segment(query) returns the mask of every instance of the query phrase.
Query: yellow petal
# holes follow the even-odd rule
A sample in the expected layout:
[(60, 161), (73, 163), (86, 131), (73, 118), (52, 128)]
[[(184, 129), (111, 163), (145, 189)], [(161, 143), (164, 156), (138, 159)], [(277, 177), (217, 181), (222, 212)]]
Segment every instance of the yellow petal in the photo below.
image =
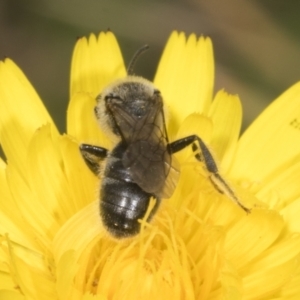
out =
[(4, 236), (9, 233), (9, 238), (16, 243), (20, 244), (31, 249), (37, 249), (37, 245), (31, 232), (26, 226), (26, 224), (23, 219), (22, 215), (18, 209), (16, 204), (12, 197), (8, 184), (6, 177), (6, 169), (0, 169), (0, 188), (1, 192), (0, 211), (0, 235)]
[(242, 299), (243, 292), (242, 281), (237, 270), (231, 265), (229, 261), (225, 261), (222, 269), (221, 276), (221, 280), (223, 292), (223, 299), (233, 300), (237, 300)]
[(89, 293), (87, 294), (85, 294), (82, 298), (82, 300), (108, 300), (108, 298), (103, 295), (93, 295)]
[(300, 197), (298, 197), (295, 201), (286, 206), (281, 212), (284, 218), (285, 219), (289, 229), (292, 232), (300, 232), (300, 222), (299, 218), (300, 212)]
[[(27, 227), (32, 226), (32, 230), (37, 233), (38, 239), (45, 247), (49, 247), (49, 243), (60, 226), (84, 204), (82, 201), (91, 201), (94, 199), (78, 198), (83, 192), (77, 195), (74, 194), (74, 190), (69, 185), (72, 175), (65, 173), (66, 169), (69, 172), (71, 168), (63, 163), (71, 163), (76, 171), (80, 165), (83, 169), (85, 175), (88, 171), (80, 156), (78, 145), (70, 142), (66, 144), (62, 142), (62, 138), (52, 132), (51, 126), (44, 126), (35, 134), (28, 148), (28, 152), (27, 163), (29, 167), (24, 171), (25, 177), (20, 176), (20, 174), (12, 164), (8, 165), (7, 170), (7, 179), (11, 194), (23, 217), (28, 223)], [(63, 157), (67, 156), (67, 151), (70, 159), (65, 162), (63, 161)], [(83, 181), (78, 187), (83, 185)], [(78, 167), (77, 162), (81, 163)]]
[(31, 213), (42, 215), (43, 219), (37, 218), (42, 222), (47, 233), (53, 237), (59, 227), (63, 224), (80, 209), (90, 203), (95, 199), (94, 192), (96, 179), (86, 166), (80, 154), (78, 144), (71, 140), (67, 136), (61, 137), (51, 133), (51, 126), (45, 126), (37, 132), (29, 146), (28, 155), (28, 165), (32, 166), (28, 171), (28, 183), (32, 192), (31, 197), (23, 201), (27, 203), (26, 208), (23, 213), (31, 224), (33, 217)]
[(78, 256), (96, 236), (103, 231), (100, 220), (99, 212), (99, 208), (98, 201), (94, 201), (76, 214), (65, 223), (58, 232), (55, 237), (53, 244), (54, 254), (56, 261), (60, 260), (64, 253), (70, 250), (74, 250), (78, 260)]
[(44, 124), (49, 123), (55, 128), (54, 124), (37, 94), (20, 69), (10, 60), (6, 58), (5, 62), (0, 62), (0, 139), (2, 147), (8, 160), (16, 165), (21, 172), (24, 167), (26, 149), (33, 134), (37, 129)]
[[(272, 173), (264, 179), (264, 184), (259, 183), (258, 189), (259, 189), (256, 195), (258, 198), (263, 199), (271, 206), (269, 207), (279, 210), (285, 214), (283, 211), (288, 211), (295, 204), (294, 208), (296, 209), (297, 204), (300, 194), (299, 186), (300, 168), (300, 157), (296, 156), (295, 158), (286, 162), (279, 167)], [(291, 219), (285, 219), (288, 223), (293, 220), (297, 222), (297, 220), (293, 218)], [(291, 211), (292, 215), (295, 213)]]
[(74, 299), (74, 297), (72, 297), (72, 290), (74, 289), (74, 285), (73, 280), (75, 276), (75, 272), (77, 271), (77, 266), (74, 251), (70, 250), (65, 253), (64, 254), (61, 258), (58, 263), (56, 272), (57, 274), (57, 281), (56, 286), (58, 297), (60, 300), (69, 299)]
[[(195, 112), (200, 113), (206, 113), (211, 102), (212, 98), (214, 74), (214, 69), (212, 45), (210, 39), (201, 37), (197, 40), (195, 35), (189, 35), (187, 42), (184, 33), (173, 32), (169, 39), (163, 54), (154, 80), (155, 85), (161, 90), (166, 105), (170, 112), (171, 123), (174, 123), (177, 128), (188, 115)], [(174, 135), (173, 130), (169, 134)]]
[(63, 164), (59, 148), (58, 137), (53, 134), (50, 126), (44, 126), (34, 136), (28, 148), (28, 165), (31, 166), (28, 170), (28, 183), (32, 192), (32, 198), (26, 200), (35, 204), (35, 210), (38, 211), (39, 209), (49, 216), (49, 222), (51, 219), (51, 224), (45, 224), (47, 229), (48, 228), (52, 227), (54, 231), (72, 214), (72, 211), (68, 211), (65, 206), (70, 204), (63, 199), (70, 199), (69, 194), (65, 187), (67, 186), (64, 176)]
[[(49, 239), (44, 235), (48, 230), (47, 224), (53, 224), (53, 219), (45, 209), (38, 203), (36, 207), (36, 200), (33, 195), (33, 191), (29, 188), (28, 183), (20, 175), (20, 174), (13, 165), (8, 165), (6, 175), (7, 173), (7, 180), (11, 193), (13, 201), (21, 213), (26, 223), (26, 228), (30, 231), (35, 232), (39, 238), (39, 243), (41, 239), (44, 245), (49, 245)], [(19, 227), (23, 225), (22, 222), (18, 223)], [(14, 221), (16, 222), (15, 218)]]
[(300, 267), (298, 267), (297, 273), (293, 275), (287, 283), (281, 290), (279, 294), (279, 296), (281, 296), (282, 297), (278, 299), (298, 299), (300, 294), (300, 284), (299, 286), (300, 278)]
[(236, 146), (239, 135), (242, 117), (242, 110), (240, 101), (237, 96), (229, 95), (223, 91), (219, 91), (216, 96), (210, 108), (209, 112), (209, 116), (211, 117), (213, 125), (213, 137), (210, 145), (214, 151), (219, 161), (221, 161), (221, 165), (223, 170), (227, 170), (231, 164), (234, 158)]
[(67, 116), (67, 133), (74, 137), (81, 143), (86, 143), (94, 145), (98, 145), (107, 149), (111, 148), (111, 142), (99, 126), (96, 119), (94, 112), (94, 108), (96, 104), (96, 100), (86, 93), (77, 93), (71, 98), (68, 109)]
[(267, 176), (272, 174), (280, 165), (290, 160), (300, 152), (300, 141), (299, 137), (300, 133), (300, 82), (285, 92), (266, 109), (245, 132), (238, 143), (238, 147), (233, 166), (230, 172), (235, 178), (242, 178), (253, 181), (260, 182)]
[(126, 76), (126, 72), (122, 56), (118, 44), (114, 35), (111, 31), (106, 32), (101, 32), (97, 38), (92, 33), (88, 40), (84, 37), (79, 39), (75, 47), (72, 60), (71, 71), (71, 77), (70, 92), (71, 98), (78, 92), (90, 93), (93, 98), (95, 98), (107, 84), (116, 79)]
[[(34, 253), (24, 250), (27, 252), (24, 256), (24, 258), (20, 258), (19, 255), (18, 250), (23, 251), (21, 247), (19, 249), (15, 244), (14, 248), (7, 239), (8, 249), (10, 257), (10, 267), (11, 275), (16, 283), (16, 284), (21, 291), (26, 297), (26, 299), (38, 299), (39, 295), (43, 295), (43, 299), (55, 299), (56, 296), (54, 287), (55, 285), (54, 276), (53, 278), (50, 271), (44, 264), (44, 258)], [(35, 261), (39, 261), (38, 266), (44, 267), (44, 269), (36, 267), (35, 264), (31, 263)]]
[(260, 258), (252, 263), (242, 272), (245, 295), (245, 299), (254, 299), (258, 297), (263, 297), (270, 296), (290, 280), (293, 275), (295, 274), (299, 267), (299, 257), (300, 237), (298, 234), (278, 243), (262, 254)]
[(0, 244), (0, 291), (3, 290), (14, 290), (16, 286), (10, 273), (9, 266), (9, 260), (7, 256), (7, 249), (4, 245), (5, 241), (5, 238), (1, 237)]
[[(12, 280), (11, 274), (10, 274), (6, 272), (2, 272), (4, 271), (0, 270), (0, 299), (2, 299), (1, 296), (1, 291), (6, 290), (13, 290), (15, 288), (15, 284)], [(3, 262), (2, 259), (1, 261)]]
[(4, 289), (5, 290), (0, 290), (0, 299), (3, 300), (26, 300), (25, 296), (20, 294), (20, 293), (13, 291), (6, 290)]
[(236, 221), (227, 231), (227, 236), (225, 244), (225, 251), (229, 260), (238, 268), (240, 268), (248, 264), (256, 257), (265, 251), (278, 237), (281, 233), (284, 225), (282, 218), (276, 213), (270, 211), (258, 210), (254, 209), (251, 213)]
[(5, 169), (6, 168), (6, 164), (0, 156), (0, 169), (1, 171)]
[(59, 139), (60, 144), (60, 148), (62, 159), (64, 163), (64, 172), (66, 188), (68, 188), (68, 200), (66, 204), (62, 205), (62, 207), (69, 211), (72, 216), (81, 209), (87, 205), (92, 202), (97, 198), (96, 189), (99, 184), (99, 180), (89, 169), (81, 156), (79, 152), (79, 144), (71, 140), (69, 136), (64, 136)]

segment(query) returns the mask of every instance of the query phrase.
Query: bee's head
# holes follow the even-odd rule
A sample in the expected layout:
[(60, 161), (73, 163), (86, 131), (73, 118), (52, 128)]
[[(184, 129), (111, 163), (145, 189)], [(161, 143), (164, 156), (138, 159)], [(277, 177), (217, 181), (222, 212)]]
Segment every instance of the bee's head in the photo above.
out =
[(118, 80), (105, 88), (97, 98), (97, 105), (95, 109), (96, 116), (100, 124), (104, 129), (108, 129), (115, 135), (120, 136), (120, 130), (128, 130), (129, 126), (134, 126), (139, 119), (146, 117), (154, 109), (162, 109), (162, 99), (159, 90), (149, 81), (143, 78), (134, 76), (129, 76), (124, 79)]

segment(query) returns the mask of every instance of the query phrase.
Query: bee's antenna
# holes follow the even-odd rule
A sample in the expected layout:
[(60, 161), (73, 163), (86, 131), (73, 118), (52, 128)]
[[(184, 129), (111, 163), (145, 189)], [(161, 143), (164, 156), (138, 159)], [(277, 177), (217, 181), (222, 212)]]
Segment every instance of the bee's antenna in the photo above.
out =
[(143, 46), (136, 51), (131, 60), (127, 68), (127, 75), (133, 75), (133, 69), (136, 62), (140, 55), (149, 49), (149, 44), (148, 46), (147, 44)]

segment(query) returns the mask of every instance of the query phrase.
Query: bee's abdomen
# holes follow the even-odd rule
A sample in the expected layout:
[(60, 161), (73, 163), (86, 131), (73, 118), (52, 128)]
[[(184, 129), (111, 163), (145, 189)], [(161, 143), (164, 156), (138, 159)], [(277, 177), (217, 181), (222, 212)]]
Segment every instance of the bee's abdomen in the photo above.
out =
[(107, 177), (101, 191), (100, 211), (103, 224), (112, 235), (118, 238), (126, 237), (137, 234), (140, 229), (140, 223), (137, 221), (145, 216), (149, 203), (151, 195), (141, 190), (136, 184), (119, 180), (108, 178)]
[[(111, 158), (109, 163), (106, 167), (103, 178), (100, 194), (100, 214), (104, 226), (115, 238), (123, 238), (135, 235), (140, 232), (140, 226), (139, 219), (143, 219), (147, 211), (151, 197), (157, 198), (156, 197), (144, 191), (136, 184), (132, 181), (128, 170), (124, 168), (120, 159), (116, 157)], [(156, 203), (147, 221), (149, 221), (159, 206), (159, 199), (156, 199)]]

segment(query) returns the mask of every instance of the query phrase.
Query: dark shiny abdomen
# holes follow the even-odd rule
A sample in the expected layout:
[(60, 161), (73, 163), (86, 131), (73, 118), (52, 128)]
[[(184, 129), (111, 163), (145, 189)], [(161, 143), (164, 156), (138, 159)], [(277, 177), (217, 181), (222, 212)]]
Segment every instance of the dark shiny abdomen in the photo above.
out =
[(111, 153), (106, 166), (103, 176), (102, 184), (100, 193), (101, 197), (100, 206), (100, 213), (103, 224), (108, 231), (116, 238), (123, 238), (135, 235), (140, 232), (140, 223), (137, 221), (145, 216), (151, 197), (156, 198), (156, 204), (152, 211), (148, 220), (149, 221), (159, 206), (160, 200), (155, 197), (156, 196), (145, 192), (136, 184), (132, 180), (128, 171), (124, 167), (122, 163), (121, 158), (126, 148), (124, 144), (119, 144)]

